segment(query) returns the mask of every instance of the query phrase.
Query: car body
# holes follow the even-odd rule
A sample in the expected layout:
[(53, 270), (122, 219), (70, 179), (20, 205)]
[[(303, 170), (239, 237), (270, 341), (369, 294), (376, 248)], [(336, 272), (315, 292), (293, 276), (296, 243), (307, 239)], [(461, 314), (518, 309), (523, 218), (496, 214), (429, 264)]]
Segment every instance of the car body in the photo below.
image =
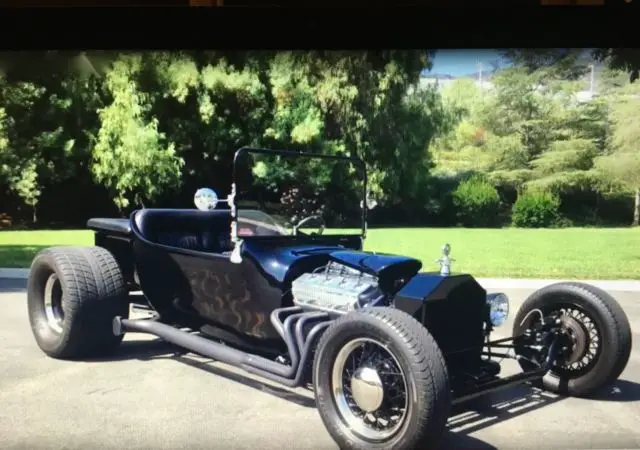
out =
[[(434, 445), (443, 432), (450, 406), (511, 385), (535, 381), (554, 392), (585, 396), (618, 378), (630, 355), (631, 335), (628, 320), (614, 298), (591, 286), (573, 283), (557, 283), (533, 293), (517, 314), (512, 337), (495, 341), (489, 339), (494, 328), (503, 324), (508, 313), (508, 298), (502, 293), (488, 293), (470, 274), (451, 274), (450, 245), (443, 246), (440, 271), (424, 271), (422, 262), (412, 257), (363, 251), (368, 202), (365, 170), (362, 184), (357, 185), (362, 197), (361, 225), (356, 233), (323, 234), (324, 223), (313, 233), (300, 231), (300, 220), (291, 232), (280, 220), (257, 209), (239, 208), (237, 177), (226, 200), (219, 201), (214, 191), (200, 189), (194, 198), (199, 209), (139, 209), (127, 219), (90, 219), (87, 226), (95, 232), (95, 248), (46, 250), (34, 260), (29, 286), (30, 317), (36, 339), (43, 350), (53, 357), (73, 357), (115, 348), (126, 331), (149, 333), (190, 350), (291, 387), (312, 384), (322, 421), (341, 448), (410, 448)], [(234, 176), (242, 155), (276, 155), (280, 157), (346, 162), (365, 169), (359, 158), (244, 148), (235, 153)], [(91, 333), (101, 330), (104, 346), (92, 347), (85, 342), (69, 347), (69, 337), (87, 321), (96, 324)], [(146, 305), (154, 314), (151, 319), (129, 319), (123, 305), (133, 302), (127, 292), (141, 289)], [(518, 358), (523, 373), (501, 378), (496, 356)], [(601, 350), (579, 371), (571, 366), (586, 360), (595, 337), (588, 325), (593, 324)], [(82, 271), (88, 280), (81, 286), (68, 270)], [(57, 334), (46, 328), (49, 318), (59, 325)], [(499, 352), (501, 348), (515, 351), (513, 355)], [(54, 300), (56, 289), (66, 294)]]

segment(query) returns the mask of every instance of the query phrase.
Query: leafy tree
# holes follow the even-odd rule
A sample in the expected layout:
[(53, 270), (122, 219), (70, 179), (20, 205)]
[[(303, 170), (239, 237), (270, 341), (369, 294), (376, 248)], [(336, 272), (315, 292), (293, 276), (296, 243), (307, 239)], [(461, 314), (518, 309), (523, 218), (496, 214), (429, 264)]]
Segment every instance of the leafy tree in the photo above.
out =
[(488, 137), (487, 130), (479, 124), (478, 115), (482, 109), (487, 96), (482, 93), (473, 79), (458, 79), (443, 89), (442, 96), (445, 125), (440, 129), (440, 133), (433, 141), (430, 149), (435, 163), (434, 174), (447, 175), (477, 171), (484, 172), (493, 160), (483, 147)]
[(449, 109), (449, 113), (456, 119), (463, 119), (474, 115), (482, 105), (482, 100), (483, 96), (481, 90), (473, 79), (467, 78), (461, 78), (455, 80), (444, 88), (442, 92), (443, 105)]
[(513, 62), (518, 65), (523, 65), (534, 71), (545, 67), (554, 66), (560, 63), (562, 67), (568, 67), (573, 70), (572, 63), (576, 63), (581, 60), (578, 55), (587, 53), (596, 60), (600, 62), (605, 62), (610, 69), (623, 71), (627, 73), (628, 78), (631, 83), (640, 77), (640, 50), (633, 48), (598, 48), (590, 51), (579, 49), (509, 49), (504, 51), (504, 55)]
[(598, 60), (606, 63), (610, 69), (623, 71), (628, 73), (629, 81), (633, 82), (639, 78), (640, 74), (640, 50), (633, 48), (602, 48), (593, 50), (592, 55)]
[[(265, 130), (265, 143), (334, 154), (353, 155), (364, 159), (368, 167), (371, 190), (381, 203), (404, 204), (419, 202), (429, 168), (428, 144), (446, 124), (439, 96), (434, 89), (421, 90), (417, 88), (420, 73), (429, 63), (423, 52), (405, 52), (371, 53), (340, 52), (282, 53), (275, 56), (270, 65), (269, 76), (274, 103), (273, 124)], [(345, 177), (342, 183), (348, 183), (349, 177)], [(271, 171), (274, 176), (279, 172)]]
[(607, 110), (605, 102), (597, 101), (584, 103), (578, 102), (575, 94), (584, 88), (584, 81), (569, 81), (548, 77), (548, 71), (543, 70), (533, 71), (526, 67), (517, 66), (502, 71), (493, 78), (494, 88), (484, 93), (480, 101), (458, 126), (456, 133), (440, 140), (441, 147), (447, 150), (437, 153), (440, 160), (451, 167), (457, 165), (458, 170), (477, 171), (488, 174), (490, 179), (497, 185), (516, 190), (527, 185), (562, 193), (591, 188), (597, 183), (593, 165), (593, 159), (604, 151), (607, 122)]
[(39, 101), (45, 90), (31, 83), (20, 83), (10, 84), (0, 79), (0, 103), (4, 106), (1, 119), (3, 123), (4, 145), (0, 155), (3, 181), (13, 193), (17, 194), (33, 212), (33, 222), (37, 220), (36, 207), (41, 191), (37, 171), (41, 158), (37, 144), (32, 131), (28, 128), (31, 123), (31, 111)]
[(153, 199), (166, 187), (177, 187), (180, 182), (180, 171), (183, 161), (176, 153), (173, 143), (167, 143), (164, 134), (159, 132), (157, 118), (146, 119), (145, 114), (148, 108), (145, 96), (137, 88), (134, 77), (141, 69), (141, 58), (136, 55), (122, 56), (107, 74), (106, 85), (113, 99), (109, 105), (99, 111), (101, 125), (92, 154), (92, 169), (97, 181), (102, 183), (113, 192), (115, 202), (121, 211), (130, 205), (131, 200)]
[(104, 101), (100, 80), (89, 71), (83, 70), (81, 62), (87, 59), (73, 52), (47, 52), (7, 53), (0, 53), (0, 66), (4, 75), (0, 81), (0, 104), (4, 106), (9, 153), (4, 157), (14, 159), (9, 166), (14, 174), (10, 176), (6, 174), (0, 182), (25, 202), (33, 211), (33, 221), (37, 221), (37, 210), (43, 189), (70, 180), (88, 180), (88, 170), (87, 165), (92, 141), (98, 126), (97, 110)]
[(633, 225), (638, 227), (640, 220), (640, 152), (638, 148), (640, 141), (640, 90), (637, 84), (633, 83), (620, 89), (617, 96), (611, 99), (611, 124), (610, 149), (608, 154), (597, 159), (596, 165), (599, 171), (604, 177), (604, 182), (612, 189), (621, 189), (633, 195), (634, 199)]
[(503, 56), (518, 67), (524, 68), (530, 73), (543, 73), (548, 77), (565, 80), (577, 80), (586, 74), (588, 70), (584, 49), (517, 49), (506, 49), (502, 51)]

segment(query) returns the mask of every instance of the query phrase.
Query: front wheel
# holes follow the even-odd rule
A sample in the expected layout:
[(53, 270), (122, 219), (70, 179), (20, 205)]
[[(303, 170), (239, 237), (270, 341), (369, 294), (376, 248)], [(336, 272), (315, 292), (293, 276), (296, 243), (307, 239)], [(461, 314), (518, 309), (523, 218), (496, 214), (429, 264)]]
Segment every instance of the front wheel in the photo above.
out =
[[(565, 343), (558, 359), (553, 367), (542, 379), (542, 387), (556, 393), (575, 396), (587, 396), (612, 383), (619, 377), (625, 368), (630, 356), (632, 344), (631, 330), (628, 318), (619, 304), (613, 297), (601, 289), (582, 283), (555, 283), (536, 291), (523, 303), (514, 320), (513, 335), (517, 337), (541, 321), (541, 316), (556, 316)], [(530, 369), (525, 360), (521, 364), (524, 370)]]
[(436, 447), (443, 435), (451, 404), (451, 396), (447, 371), (442, 353), (430, 333), (415, 319), (404, 312), (390, 308), (370, 307), (346, 315), (336, 320), (327, 330), (319, 343), (313, 367), (313, 380), (318, 410), (327, 430), (342, 449), (375, 449), (386, 448), (403, 449)]

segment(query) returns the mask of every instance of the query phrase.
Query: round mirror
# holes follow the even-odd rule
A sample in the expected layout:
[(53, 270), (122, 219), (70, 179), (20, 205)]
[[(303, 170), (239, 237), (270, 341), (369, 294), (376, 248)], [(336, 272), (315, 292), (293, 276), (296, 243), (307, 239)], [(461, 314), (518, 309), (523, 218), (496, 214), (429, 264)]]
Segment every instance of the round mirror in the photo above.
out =
[(219, 199), (216, 193), (213, 189), (207, 188), (201, 188), (196, 191), (194, 198), (194, 202), (197, 209), (204, 211), (212, 210), (216, 208)]
[[(366, 200), (366, 205), (367, 209), (371, 210), (375, 208), (377, 206), (377, 202), (374, 198), (370, 197), (367, 197)], [(360, 203), (360, 207), (363, 208), (365, 207), (364, 201), (361, 201)]]

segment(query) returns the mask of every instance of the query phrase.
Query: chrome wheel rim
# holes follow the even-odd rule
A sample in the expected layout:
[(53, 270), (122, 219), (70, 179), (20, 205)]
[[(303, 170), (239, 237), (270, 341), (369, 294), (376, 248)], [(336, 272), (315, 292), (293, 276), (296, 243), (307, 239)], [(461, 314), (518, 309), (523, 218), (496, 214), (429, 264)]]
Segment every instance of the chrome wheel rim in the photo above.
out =
[(397, 433), (406, 421), (409, 406), (406, 377), (398, 361), (387, 346), (372, 338), (359, 338), (350, 341), (341, 348), (336, 357), (332, 371), (332, 392), (338, 412), (345, 425), (355, 434), (369, 441), (385, 441)]
[(47, 280), (44, 291), (44, 307), (47, 323), (52, 330), (58, 333), (61, 333), (63, 329), (64, 312), (62, 306), (62, 291), (61, 286), (56, 274), (51, 274)]

